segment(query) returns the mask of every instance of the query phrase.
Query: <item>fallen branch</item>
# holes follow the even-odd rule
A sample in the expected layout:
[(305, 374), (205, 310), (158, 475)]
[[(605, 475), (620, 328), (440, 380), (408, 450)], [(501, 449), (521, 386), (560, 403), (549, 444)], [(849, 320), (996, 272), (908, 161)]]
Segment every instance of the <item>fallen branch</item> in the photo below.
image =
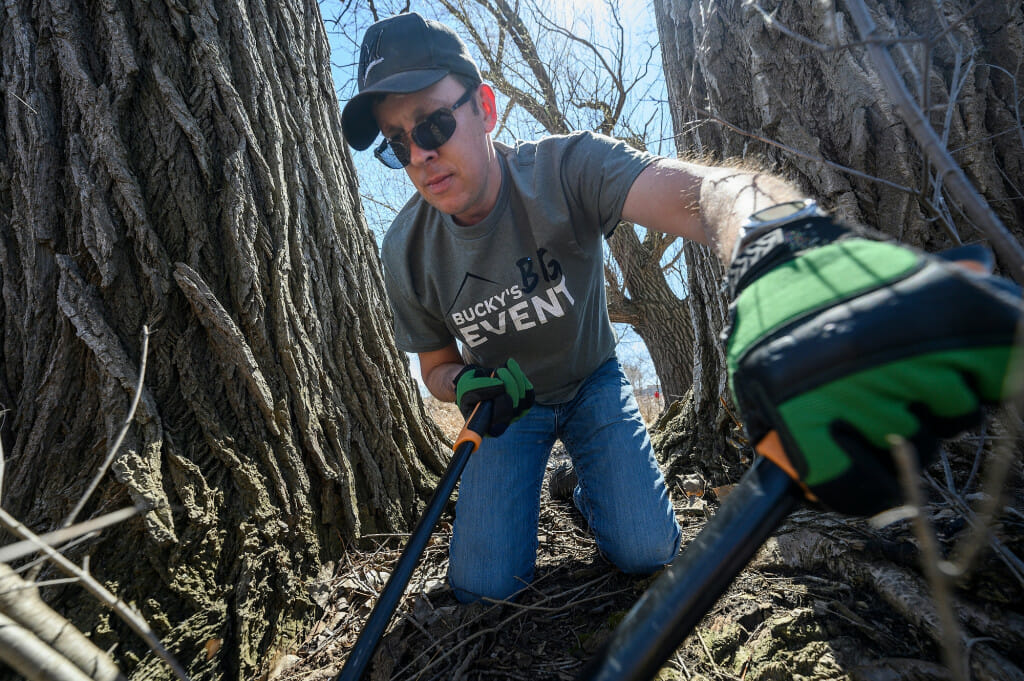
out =
[[(835, 520), (824, 514), (809, 512), (792, 515), (777, 535), (767, 541), (752, 564), (754, 568), (781, 567), (809, 573), (825, 569), (843, 583), (872, 589), (906, 621), (926, 633), (938, 645), (943, 645), (943, 631), (935, 605), (925, 582), (920, 576), (886, 561), (869, 558), (860, 550), (851, 550), (851, 542), (842, 539), (848, 520)], [(1008, 649), (1018, 649), (1024, 642), (1015, 614), (1010, 612), (989, 612), (975, 604), (954, 598), (951, 605), (959, 622), (989, 628), (978, 633), (960, 631), (958, 646), (970, 652), (968, 659), (974, 678), (984, 681), (1024, 681), (1024, 672), (995, 648), (984, 642), (991, 639)]]
[[(20, 641), (23, 646), (31, 635), (39, 641), (29, 643), (20, 657), (30, 654), (34, 655), (38, 647), (46, 646), (45, 660), (67, 660), (93, 681), (118, 681), (125, 679), (108, 655), (62, 616), (52, 609), (39, 598), (35, 584), (23, 580), (6, 564), (0, 562), (0, 614), (11, 619), (13, 625), (23, 628), (26, 632), (12, 632), (12, 637)], [(7, 652), (0, 652), (0, 657), (13, 665), (14, 660), (5, 656)], [(38, 677), (54, 681), (62, 677), (44, 676)], [(35, 669), (42, 669), (49, 664), (39, 664), (37, 659)]]
[(68, 660), (54, 654), (53, 649), (29, 631), (0, 612), (0, 657), (16, 671), (29, 681), (92, 681), (89, 677)]
[(134, 631), (145, 641), (152, 651), (165, 661), (177, 677), (183, 681), (188, 681), (189, 677), (181, 666), (163, 645), (144, 619), (125, 603), (115, 596), (89, 574), (81, 569), (57, 551), (45, 543), (34, 533), (0, 507), (0, 522), (7, 530), (21, 538), (35, 542), (40, 550), (64, 573), (78, 578), (86, 589), (102, 603), (113, 611)]

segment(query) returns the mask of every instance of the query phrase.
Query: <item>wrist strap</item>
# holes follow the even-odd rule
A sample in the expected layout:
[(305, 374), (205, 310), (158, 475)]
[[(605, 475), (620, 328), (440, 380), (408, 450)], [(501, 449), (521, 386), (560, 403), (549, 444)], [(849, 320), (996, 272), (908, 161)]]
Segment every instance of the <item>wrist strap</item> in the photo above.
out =
[(734, 300), (747, 285), (768, 270), (792, 259), (804, 251), (828, 244), (854, 234), (848, 228), (839, 224), (829, 217), (816, 216), (781, 225), (758, 236), (743, 246), (733, 259), (727, 271), (727, 282), (730, 300)]

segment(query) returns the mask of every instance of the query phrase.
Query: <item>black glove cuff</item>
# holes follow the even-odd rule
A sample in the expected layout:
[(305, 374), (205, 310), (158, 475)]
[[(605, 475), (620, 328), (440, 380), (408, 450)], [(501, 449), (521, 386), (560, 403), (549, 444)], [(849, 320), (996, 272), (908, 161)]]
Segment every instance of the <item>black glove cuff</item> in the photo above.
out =
[(730, 300), (735, 300), (739, 293), (750, 283), (769, 270), (794, 258), (802, 252), (834, 242), (842, 238), (856, 235), (849, 228), (838, 223), (829, 216), (806, 218), (782, 225), (759, 236), (743, 246), (729, 266), (726, 278)]

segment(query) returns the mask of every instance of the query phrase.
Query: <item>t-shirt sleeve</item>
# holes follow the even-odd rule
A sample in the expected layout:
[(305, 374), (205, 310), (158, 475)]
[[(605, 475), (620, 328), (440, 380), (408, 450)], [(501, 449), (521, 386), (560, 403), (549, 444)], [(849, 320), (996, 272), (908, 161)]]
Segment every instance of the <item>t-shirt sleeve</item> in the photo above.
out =
[(402, 351), (414, 353), (430, 352), (446, 347), (454, 340), (442, 319), (425, 308), (415, 294), (407, 273), (401, 268), (389, 262), (382, 251), (385, 288), (392, 308), (396, 345)]
[(638, 150), (619, 140), (590, 132), (582, 132), (571, 135), (563, 156), (560, 170), (562, 185), (573, 206), (573, 210), (581, 213), (584, 219), (573, 222), (578, 225), (594, 225), (599, 227), (602, 236), (609, 237), (620, 220), (625, 199), (633, 183), (642, 171), (658, 157), (652, 154)]

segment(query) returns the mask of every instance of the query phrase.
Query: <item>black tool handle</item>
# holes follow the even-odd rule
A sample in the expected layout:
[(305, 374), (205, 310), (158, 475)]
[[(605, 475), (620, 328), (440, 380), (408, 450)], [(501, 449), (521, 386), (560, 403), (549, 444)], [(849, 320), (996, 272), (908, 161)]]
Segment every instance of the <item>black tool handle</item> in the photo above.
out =
[(455, 443), (453, 456), (434, 493), (412, 534), (338, 677), (338, 681), (360, 681), (393, 615), (434, 528), (471, 454), (476, 450), (490, 422), (492, 406), (490, 402), (479, 402), (475, 408)]
[(800, 502), (803, 495), (796, 483), (772, 461), (758, 457), (754, 464), (724, 501), (715, 516), (667, 569), (654, 582), (621, 622), (602, 651), (576, 678), (580, 681), (649, 681), (724, 592), (762, 544)]

